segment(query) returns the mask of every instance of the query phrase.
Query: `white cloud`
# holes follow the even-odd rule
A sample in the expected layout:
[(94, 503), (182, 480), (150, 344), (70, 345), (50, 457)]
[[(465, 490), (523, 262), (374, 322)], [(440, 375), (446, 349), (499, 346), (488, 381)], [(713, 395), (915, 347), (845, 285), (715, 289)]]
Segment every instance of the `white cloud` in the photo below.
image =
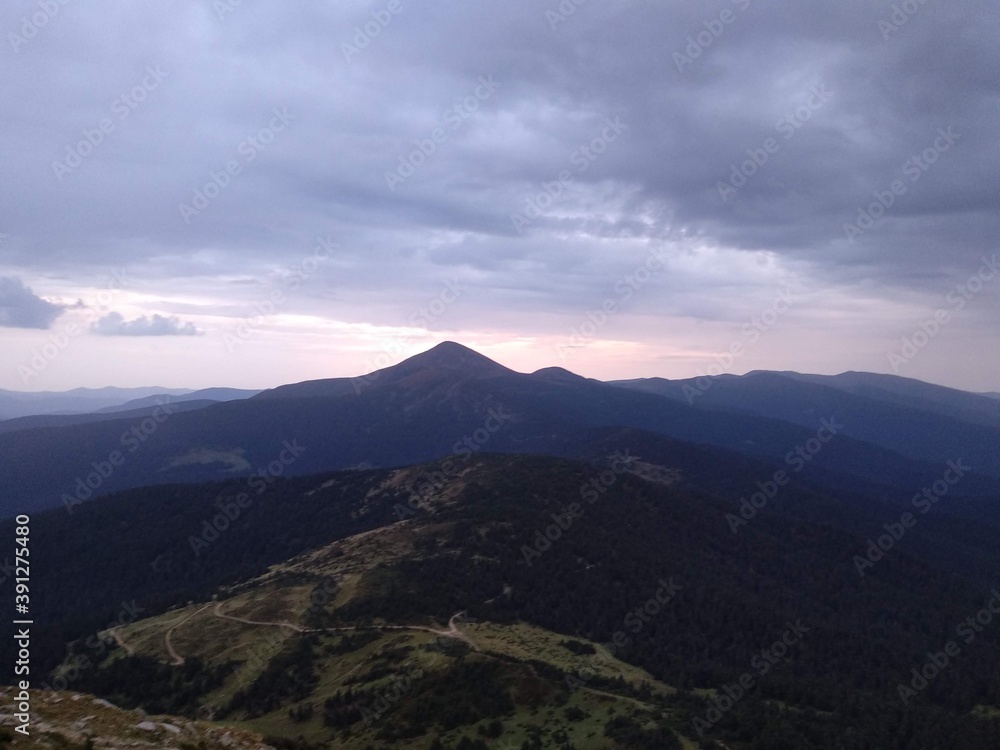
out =
[(114, 336), (195, 336), (201, 333), (192, 322), (183, 322), (176, 316), (167, 317), (155, 314), (150, 317), (144, 316), (131, 321), (126, 321), (120, 313), (111, 312), (93, 324), (90, 329), (99, 335)]

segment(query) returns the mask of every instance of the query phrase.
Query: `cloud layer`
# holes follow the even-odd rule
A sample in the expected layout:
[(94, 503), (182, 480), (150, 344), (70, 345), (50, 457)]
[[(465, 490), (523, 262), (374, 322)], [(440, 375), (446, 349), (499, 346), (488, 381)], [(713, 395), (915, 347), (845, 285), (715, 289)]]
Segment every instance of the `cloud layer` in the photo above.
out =
[(46, 329), (63, 313), (64, 308), (39, 297), (18, 278), (0, 277), (0, 327)]
[[(20, 276), (47, 295), (93, 302), (115, 269), (127, 266), (134, 285), (121, 297), (130, 316), (181, 315), (208, 333), (199, 346), (217, 346), (270, 301), (274, 309), (237, 351), (263, 351), (282, 335), (301, 353), (303, 368), (322, 335), (348, 374), (391, 343), (449, 281), (468, 290), (441, 315), (425, 316), (428, 342), (445, 337), (534, 348), (536, 365), (553, 364), (558, 345), (656, 248), (669, 254), (662, 272), (632, 295), (573, 357), (579, 368), (600, 375), (609, 350), (627, 358), (634, 374), (691, 375), (709, 363), (793, 276), (801, 285), (798, 303), (740, 366), (888, 370), (891, 353), (996, 251), (1000, 229), (1000, 8), (987, 0), (962, 3), (717, 0), (705, 3), (531, 1), (305, 3), (298, 7), (203, 2), (175, 5), (66, 4), (42, 27), (31, 29), (37, 4), (21, 0), (0, 8), (0, 30), (8, 31), (0, 124), (0, 162), (10, 187), (0, 202), (0, 272)], [(903, 374), (972, 385), (961, 363), (994, 348), (1000, 283), (989, 282)], [(218, 382), (244, 370), (232, 357), (218, 361)], [(316, 254), (322, 237), (337, 248)]]

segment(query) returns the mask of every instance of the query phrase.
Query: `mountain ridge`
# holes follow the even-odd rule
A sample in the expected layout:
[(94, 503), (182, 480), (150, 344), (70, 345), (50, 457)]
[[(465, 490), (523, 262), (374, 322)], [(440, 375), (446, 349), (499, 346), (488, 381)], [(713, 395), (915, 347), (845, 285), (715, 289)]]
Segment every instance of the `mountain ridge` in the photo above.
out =
[[(809, 457), (810, 466), (854, 476), (868, 486), (883, 484), (891, 494), (904, 494), (938, 478), (946, 461), (961, 458), (973, 463), (974, 473), (963, 479), (963, 494), (986, 495), (997, 491), (1000, 450), (994, 451), (1000, 430), (861, 396), (835, 388), (772, 374), (724, 377), (703, 383), (656, 380), (606, 383), (581, 377), (561, 368), (548, 368), (529, 374), (515, 372), (459, 344), (448, 342), (363, 378), (306, 381), (259, 393), (252, 398), (209, 405), (147, 423), (136, 417), (0, 434), (0, 491), (27, 511), (69, 503), (145, 484), (200, 481), (250, 475), (267, 467), (287, 441), (299, 440), (307, 449), (281, 472), (298, 475), (345, 468), (402, 465), (423, 462), (463, 450), (558, 455), (582, 429), (635, 429), (789, 464), (786, 455), (813, 439), (823, 420), (832, 418), (844, 425), (836, 439)], [(118, 451), (125, 457), (124, 465), (93, 475)], [(687, 403), (684, 387), (706, 389)], [(507, 415), (498, 423), (492, 415)]]

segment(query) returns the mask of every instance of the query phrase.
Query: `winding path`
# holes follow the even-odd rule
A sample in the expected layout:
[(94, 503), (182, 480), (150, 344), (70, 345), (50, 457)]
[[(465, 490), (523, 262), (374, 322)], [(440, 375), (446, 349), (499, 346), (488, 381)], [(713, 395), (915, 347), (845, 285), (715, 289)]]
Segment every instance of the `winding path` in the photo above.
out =
[(136, 653), (134, 647), (128, 645), (124, 640), (120, 632), (121, 626), (116, 626), (108, 631), (108, 632), (119, 646), (125, 650), (127, 656), (132, 656)]
[(225, 614), (221, 611), (223, 602), (216, 602), (213, 614), (217, 617), (245, 624), (259, 626), (273, 626), (291, 629), (299, 633), (316, 632), (320, 632), (316, 629), (305, 628), (286, 621), (280, 622), (268, 622), (256, 621)]
[(207, 603), (206, 605), (180, 620), (175, 624), (166, 632), (164, 640), (166, 650), (173, 660), (170, 666), (180, 666), (184, 664), (185, 659), (177, 653), (172, 644), (171, 639), (173, 632), (179, 627), (212, 605)]
[[(182, 666), (186, 659), (177, 652), (172, 642), (172, 636), (177, 629), (208, 608), (213, 607), (213, 615), (219, 618), (253, 626), (283, 628), (299, 633), (342, 632), (352, 632), (368, 630), (384, 631), (389, 630), (403, 630), (427, 632), (436, 635), (462, 641), (478, 652), (482, 649), (466, 634), (459, 630), (456, 620), (466, 613), (462, 611), (452, 615), (448, 622), (448, 630), (442, 630), (420, 625), (389, 625), (349, 626), (322, 628), (308, 628), (286, 621), (275, 622), (271, 621), (258, 621), (226, 614), (222, 610), (223, 602), (208, 603), (187, 616), (175, 620), (173, 625), (166, 631), (164, 638), (165, 650), (171, 659), (170, 666)], [(135, 655), (135, 649), (125, 642), (120, 632), (120, 626), (107, 631), (129, 656)]]
[(215, 604), (214, 615), (220, 618), (256, 626), (266, 626), (287, 628), (300, 633), (335, 632), (349, 632), (365, 630), (415, 630), (464, 641), (477, 652), (481, 650), (477, 644), (467, 635), (459, 630), (457, 626), (457, 619), (466, 613), (464, 611), (456, 613), (449, 619), (447, 630), (438, 630), (427, 626), (413, 625), (389, 625), (351, 626), (320, 628), (306, 628), (286, 621), (276, 622), (265, 622), (246, 619), (226, 614), (222, 612), (223, 601)]
[[(136, 649), (125, 641), (122, 632), (122, 624), (101, 633), (102, 637), (105, 633), (112, 637), (116, 644), (125, 650), (127, 656), (132, 656), (136, 654)], [(158, 623), (155, 621), (150, 621), (139, 624), (134, 624), (130, 626), (130, 634), (133, 635), (138, 631), (147, 629), (158, 624), (165, 624), (176, 623), (183, 619), (181, 616), (172, 620), (168, 620), (162, 623)]]

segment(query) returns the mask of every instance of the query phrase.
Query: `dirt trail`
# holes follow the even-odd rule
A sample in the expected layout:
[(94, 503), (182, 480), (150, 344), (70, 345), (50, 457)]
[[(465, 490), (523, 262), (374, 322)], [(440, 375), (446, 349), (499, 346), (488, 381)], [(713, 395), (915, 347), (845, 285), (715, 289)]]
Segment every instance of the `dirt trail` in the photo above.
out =
[(481, 650), (477, 644), (468, 636), (460, 631), (457, 626), (456, 619), (465, 614), (465, 611), (456, 613), (449, 619), (448, 630), (437, 630), (427, 626), (413, 625), (386, 625), (361, 627), (353, 626), (322, 628), (305, 628), (286, 621), (278, 622), (268, 622), (256, 621), (225, 614), (221, 609), (223, 602), (217, 602), (213, 613), (218, 617), (254, 626), (267, 626), (288, 628), (300, 633), (333, 632), (352, 632), (362, 630), (416, 630), (464, 641), (477, 652)]
[[(258, 621), (227, 614), (222, 611), (223, 602), (208, 603), (185, 617), (177, 618), (164, 635), (164, 647), (171, 659), (170, 666), (182, 666), (186, 659), (175, 650), (172, 641), (173, 632), (205, 610), (212, 607), (214, 616), (252, 626), (285, 628), (299, 633), (338, 632), (354, 632), (366, 630), (403, 630), (427, 632), (436, 635), (463, 641), (476, 651), (481, 651), (480, 647), (466, 634), (459, 630), (457, 620), (466, 612), (457, 612), (449, 619), (447, 631), (420, 625), (389, 625), (351, 626), (320, 628), (308, 628), (286, 621), (276, 622)], [(123, 648), (128, 656), (136, 655), (135, 648), (124, 641), (120, 626), (107, 631), (119, 646)]]
[(313, 632), (319, 632), (315, 629), (305, 628), (286, 621), (280, 622), (269, 622), (255, 621), (226, 614), (221, 611), (223, 602), (217, 602), (215, 606), (213, 614), (218, 617), (250, 625), (261, 626), (272, 626), (288, 628), (300, 633)]
[(180, 666), (184, 664), (185, 659), (177, 653), (173, 646), (171, 641), (172, 635), (175, 630), (212, 605), (207, 604), (186, 617), (175, 623), (165, 634), (164, 642), (166, 650), (173, 660), (170, 666)]
[(448, 623), (449, 629), (446, 631), (431, 630), (429, 631), (443, 636), (457, 639), (465, 642), (476, 651), (481, 650), (477, 644), (466, 634), (461, 632), (458, 628), (456, 622), (457, 619), (467, 613), (463, 611), (455, 614), (450, 618)]
[(127, 644), (124, 640), (120, 632), (122, 626), (118, 626), (111, 629), (108, 632), (119, 646), (125, 650), (127, 656), (133, 656), (135, 653), (135, 649)]
[[(133, 656), (136, 652), (135, 648), (126, 642), (121, 631), (124, 626), (118, 625), (104, 632), (112, 637), (116, 644), (126, 651), (127, 656)], [(149, 623), (135, 624), (130, 626), (131, 635), (135, 635), (136, 632), (147, 629), (157, 624), (154, 621)], [(178, 618), (160, 624), (178, 623), (183, 618)]]

